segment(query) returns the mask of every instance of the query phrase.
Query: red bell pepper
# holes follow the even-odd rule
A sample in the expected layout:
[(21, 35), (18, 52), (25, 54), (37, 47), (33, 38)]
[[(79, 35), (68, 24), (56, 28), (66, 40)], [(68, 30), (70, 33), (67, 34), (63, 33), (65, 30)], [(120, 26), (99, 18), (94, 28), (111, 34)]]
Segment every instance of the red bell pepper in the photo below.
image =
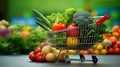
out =
[(52, 26), (52, 30), (55, 31), (66, 29), (66, 25), (62, 23), (54, 23)]

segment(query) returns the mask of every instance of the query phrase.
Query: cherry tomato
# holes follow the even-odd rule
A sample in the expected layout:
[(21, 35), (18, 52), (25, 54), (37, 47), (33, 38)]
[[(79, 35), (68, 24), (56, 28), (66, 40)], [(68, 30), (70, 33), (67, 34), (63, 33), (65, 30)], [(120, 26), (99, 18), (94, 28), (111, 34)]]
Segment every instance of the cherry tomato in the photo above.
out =
[(38, 54), (36, 53), (41, 52), (41, 48), (39, 47), (38, 47), (34, 50), (34, 54)]
[(42, 62), (45, 61), (45, 57), (46, 55), (41, 52), (40, 52), (36, 54), (36, 58), (38, 62)]
[(36, 57), (33, 51), (32, 50), (29, 54), (29, 59), (33, 61), (36, 61)]
[(39, 44), (40, 48), (43, 48), (45, 45), (45, 43), (41, 43)]
[(45, 58), (42, 56), (38, 56), (37, 59), (38, 62), (41, 62), (45, 61)]

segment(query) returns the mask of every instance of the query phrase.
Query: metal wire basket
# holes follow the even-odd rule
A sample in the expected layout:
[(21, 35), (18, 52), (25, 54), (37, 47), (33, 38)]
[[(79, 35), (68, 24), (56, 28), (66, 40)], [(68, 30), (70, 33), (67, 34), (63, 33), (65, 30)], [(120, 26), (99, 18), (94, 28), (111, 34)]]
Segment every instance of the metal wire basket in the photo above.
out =
[[(82, 26), (74, 27), (75, 28), (70, 28), (66, 29), (53, 32), (52, 30), (52, 32), (48, 32), (49, 40), (52, 44), (52, 46), (61, 48), (70, 49), (77, 49), (81, 50), (83, 49), (87, 49), (91, 47), (100, 39), (100, 35), (103, 33), (101, 29), (101, 27), (100, 29), (102, 23), (109, 18), (109, 15), (104, 15), (106, 16), (102, 16), (102, 19), (101, 17), (97, 17), (98, 18), (101, 18), (97, 23), (96, 21), (96, 24), (90, 24)], [(93, 17), (95, 18), (97, 18), (95, 17)]]
[[(97, 24), (88, 24), (83, 26), (79, 26), (72, 28), (68, 28), (66, 29), (53, 32), (52, 30), (52, 32), (48, 32), (49, 40), (52, 45), (51, 46), (59, 48), (63, 48), (69, 50), (69, 49), (73, 49), (78, 50), (76, 49), (81, 50), (85, 50), (90, 48), (98, 41), (99, 41), (100, 38), (102, 33), (103, 33), (101, 26), (104, 21), (110, 18), (110, 17), (107, 13), (105, 16), (101, 16), (93, 17), (94, 18), (102, 18), (95, 23)], [(92, 61), (95, 63), (99, 60), (96, 58), (97, 57), (92, 55)], [(84, 56), (80, 54), (80, 58), (82, 61), (85, 60)]]

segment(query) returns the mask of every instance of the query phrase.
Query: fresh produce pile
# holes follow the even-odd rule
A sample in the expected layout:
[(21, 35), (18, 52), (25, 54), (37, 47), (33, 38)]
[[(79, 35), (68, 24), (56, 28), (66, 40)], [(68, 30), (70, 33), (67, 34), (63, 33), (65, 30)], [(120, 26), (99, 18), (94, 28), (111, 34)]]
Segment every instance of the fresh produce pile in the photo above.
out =
[[(69, 58), (70, 55), (74, 55), (81, 54), (86, 55), (90, 54), (101, 55), (112, 54), (116, 55), (120, 54), (120, 39), (119, 41), (120, 37), (120, 33), (119, 29), (120, 31), (120, 26), (114, 26), (110, 32), (108, 33), (106, 33), (102, 34), (102, 38), (103, 38), (101, 42), (96, 42), (94, 46), (92, 48), (84, 50), (78, 50), (80, 49), (76, 50), (68, 50), (68, 53), (66, 58)], [(41, 42), (34, 50), (29, 53), (29, 59), (34, 62), (56, 62), (57, 60), (61, 62), (65, 62), (64, 56), (66, 51), (67, 50), (62, 50), (62, 51), (58, 57), (58, 55), (60, 50), (58, 49), (60, 48), (56, 48), (51, 46), (52, 44), (48, 41), (43, 41), (45, 42)], [(113, 33), (116, 32), (116, 34)]]
[[(5, 20), (1, 20), (0, 23), (0, 55), (16, 55), (23, 54), (27, 54), (34, 49), (35, 49), (36, 46), (40, 44), (39, 43), (47, 39), (47, 35), (45, 30), (43, 30), (40, 26), (33, 28), (35, 27), (31, 27), (26, 25), (19, 25), (11, 24), (7, 21)], [(45, 36), (42, 36), (43, 35)]]
[[(42, 42), (35, 48), (37, 49), (35, 49), (29, 53), (29, 59), (34, 62), (54, 62), (58, 60), (58, 61), (63, 62), (65, 61), (64, 57), (65, 53), (66, 50), (61, 51), (60, 54), (59, 53), (60, 50), (50, 46), (50, 43), (47, 41), (43, 42)], [(68, 54), (66, 58), (69, 58)], [(59, 56), (57, 55), (59, 54)]]
[[(74, 28), (83, 26), (87, 24), (93, 24), (93, 30), (87, 32), (87, 34), (85, 34), (83, 33), (84, 36), (89, 35), (94, 33), (94, 31), (97, 31), (94, 26), (95, 22), (90, 13), (89, 12), (73, 8), (68, 8), (70, 9), (66, 9), (64, 12), (60, 13), (61, 12), (55, 13), (50, 14), (52, 15), (45, 16), (41, 13), (34, 9), (33, 10), (33, 14), (35, 15), (36, 21), (36, 23), (40, 26), (34, 27), (32, 27), (24, 25), (17, 25), (11, 24), (7, 21), (3, 20), (0, 21), (0, 54), (11, 54), (9, 55), (28, 54), (29, 52), (29, 56), (30, 60), (35, 61), (41, 62), (45, 61), (50, 62), (55, 62), (57, 59), (60, 61), (64, 61), (63, 55), (64, 56), (66, 50), (63, 50), (58, 58), (57, 57), (59, 51), (60, 51), (59, 49), (52, 46), (50, 45), (54, 45), (50, 42), (47, 42), (44, 40), (48, 39), (47, 32), (57, 32), (62, 30)], [(90, 54), (92, 53), (88, 51), (91, 50), (93, 54), (98, 54), (102, 55), (109, 54), (120, 54), (120, 26), (114, 26), (111, 31), (107, 31), (106, 28), (107, 28), (106, 25), (102, 24), (102, 25), (100, 28), (103, 34), (102, 33), (102, 38), (98, 39), (99, 41), (100, 42), (96, 42), (93, 47), (87, 50), (71, 50), (73, 49), (68, 50), (68, 59), (70, 54), (79, 54), (77, 53), (86, 54)], [(61, 36), (56, 35), (52, 35), (53, 39), (56, 38), (64, 38), (67, 40), (62, 40), (53, 41), (53, 43), (62, 44), (66, 44), (67, 42), (67, 46), (77, 47), (75, 46), (81, 41), (77, 38), (81, 32), (81, 30), (75, 29), (73, 30), (69, 30), (64, 32), (59, 35)], [(95, 35), (99, 34), (98, 31)]]
[(34, 15), (36, 19), (36, 23), (42, 27), (44, 29), (48, 31), (55, 31), (62, 30), (68, 28), (79, 26), (85, 25), (93, 23), (93, 19), (90, 13), (91, 12), (83, 11), (78, 9), (72, 8), (68, 8), (70, 9), (66, 9), (63, 13), (57, 12), (59, 13), (52, 13), (52, 14), (45, 17), (42, 13), (34, 9), (32, 10)]
[[(91, 42), (88, 42), (88, 40), (90, 41), (88, 37), (87, 36), (93, 36), (93, 34), (94, 32), (96, 36), (98, 36), (102, 33), (98, 32), (101, 31), (103, 33), (107, 32), (106, 31), (106, 27), (103, 23), (100, 28), (99, 30), (98, 28), (95, 24), (95, 22), (94, 22), (91, 14), (89, 13), (91, 12), (86, 11), (82, 11), (78, 9), (72, 8), (68, 8), (70, 9), (66, 9), (63, 13), (57, 12), (59, 13), (53, 13), (49, 16), (46, 16), (46, 17), (40, 12), (34, 9), (32, 10), (34, 15), (36, 18), (36, 23), (40, 26), (45, 30), (49, 32), (53, 32), (54, 33), (49, 33), (47, 34), (51, 37), (48, 38), (51, 38), (51, 43), (53, 44), (57, 44), (57, 46), (60, 45), (66, 44), (68, 45), (66, 46), (77, 47), (81, 40), (81, 43), (86, 43), (84, 42), (92, 43), (92, 42), (95, 43), (93, 41), (97, 41), (99, 39), (97, 37), (97, 40), (95, 39)], [(71, 28), (75, 28), (77, 29), (71, 30), (67, 30), (69, 29), (73, 29)], [(86, 37), (81, 38), (79, 38), (83, 36), (86, 36)], [(81, 29), (78, 28), (78, 30), (77, 27), (80, 27)], [(91, 28), (89, 31), (88, 28)], [(91, 23), (91, 27), (90, 25)], [(67, 31), (64, 31), (65, 30)], [(61, 31), (63, 32), (60, 32)], [(75, 45), (76, 43), (76, 46)], [(65, 47), (66, 45), (64, 46)]]
[[(94, 34), (96, 35), (100, 34), (98, 29), (97, 31), (95, 26), (94, 28), (95, 21), (99, 19), (93, 19), (91, 14), (90, 13), (90, 12), (85, 11), (73, 8), (68, 8), (70, 9), (66, 9), (64, 12), (60, 13), (61, 12), (55, 13), (50, 14), (52, 15), (45, 16), (40, 12), (34, 9), (33, 8), (33, 13), (36, 18), (37, 22), (36, 23), (41, 26), (44, 30), (49, 31), (56, 32), (54, 33), (67, 29), (74, 28), (80, 26), (88, 25), (89, 24), (93, 24), (93, 30), (86, 32), (89, 34), (85, 34), (83, 33), (84, 36), (91, 34), (91, 32), (98, 31), (98, 32)], [(111, 31), (113, 32), (107, 30), (106, 28), (107, 28), (105, 24), (103, 23), (100, 28), (100, 32), (101, 30), (102, 32), (103, 33), (101, 38), (97, 40), (99, 40), (99, 42), (96, 42), (94, 46), (92, 46), (94, 47), (89, 49), (95, 54), (120, 54), (118, 53), (112, 53), (108, 51), (109, 49), (113, 50), (111, 48), (113, 44), (117, 44), (117, 40), (119, 42), (120, 33), (118, 33), (119, 31), (119, 27), (117, 27), (117, 32), (115, 31), (116, 32)], [(61, 38), (61, 39), (60, 41), (56, 40), (53, 40), (52, 44), (53, 43), (62, 44), (66, 44), (66, 42), (68, 46), (72, 43), (71, 40), (75, 43), (69, 46), (75, 47), (76, 45), (74, 45), (80, 43), (79, 42), (79, 40), (77, 38), (81, 32), (77, 29), (74, 30), (72, 30), (63, 32), (59, 35), (53, 35), (55, 34), (49, 35), (54, 39)], [(74, 54), (78, 53), (85, 54), (90, 54), (89, 50), (68, 50), (69, 54)], [(67, 36), (67, 39), (66, 40), (62, 40), (62, 38), (66, 38)], [(106, 38), (106, 37), (110, 36), (111, 36), (110, 38)], [(112, 45), (110, 47), (110, 45), (112, 41)], [(116, 48), (114, 48), (114, 51), (116, 51)], [(117, 46), (117, 51), (118, 49), (118, 44)]]
[[(89, 49), (93, 52), (93, 54), (99, 55), (103, 55), (110, 54), (111, 55), (112, 54), (116, 55), (120, 54), (120, 26), (117, 25), (113, 27), (109, 33), (106, 33), (102, 34), (102, 36), (103, 40), (100, 42), (96, 42), (94, 46), (93, 44), (93, 47)], [(85, 50), (80, 50), (80, 53), (85, 54), (89, 54), (89, 52)]]

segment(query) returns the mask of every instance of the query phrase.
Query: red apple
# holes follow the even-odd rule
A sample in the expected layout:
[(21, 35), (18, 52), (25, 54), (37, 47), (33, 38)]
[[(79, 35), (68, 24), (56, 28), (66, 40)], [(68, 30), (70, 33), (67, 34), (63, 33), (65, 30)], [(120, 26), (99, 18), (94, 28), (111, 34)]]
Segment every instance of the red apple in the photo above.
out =
[(41, 52), (41, 48), (39, 47), (38, 47), (34, 50), (34, 54), (38, 54), (36, 53)]

